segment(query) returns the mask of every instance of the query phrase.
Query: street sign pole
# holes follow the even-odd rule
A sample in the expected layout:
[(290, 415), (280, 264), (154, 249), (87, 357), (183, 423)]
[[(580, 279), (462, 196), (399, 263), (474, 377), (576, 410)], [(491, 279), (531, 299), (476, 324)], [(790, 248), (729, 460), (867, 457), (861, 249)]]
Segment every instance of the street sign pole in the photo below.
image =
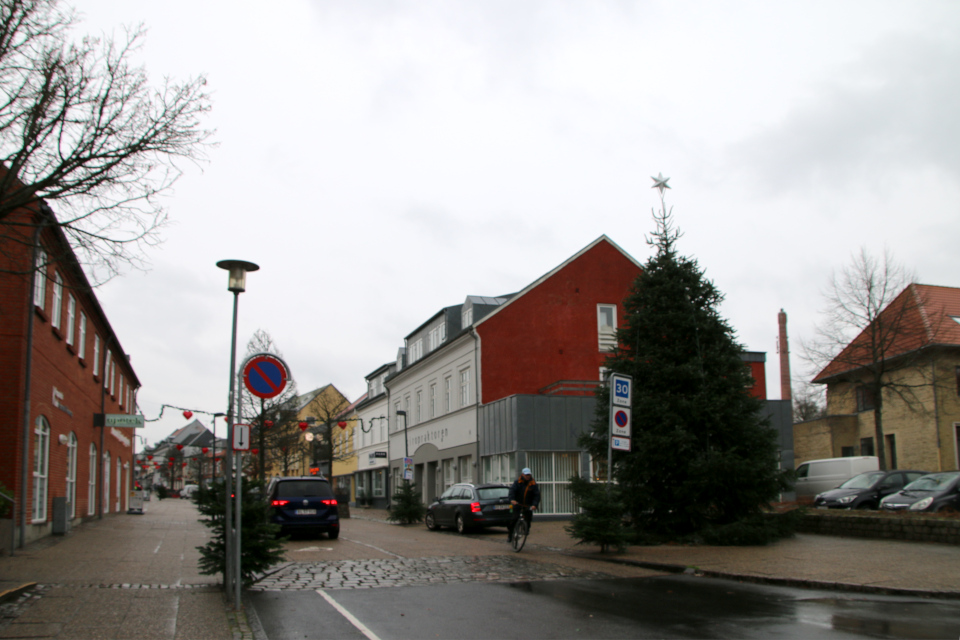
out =
[(629, 435), (631, 409), (632, 405), (632, 376), (613, 372), (608, 378), (609, 384), (609, 412), (607, 474), (607, 482), (608, 492), (611, 485), (613, 473), (612, 468), (612, 451), (614, 447), (614, 440), (617, 440), (617, 449), (623, 449), (623, 443), (625, 439), (629, 451), (629, 439), (614, 435), (615, 427), (618, 426), (622, 429), (626, 428)]

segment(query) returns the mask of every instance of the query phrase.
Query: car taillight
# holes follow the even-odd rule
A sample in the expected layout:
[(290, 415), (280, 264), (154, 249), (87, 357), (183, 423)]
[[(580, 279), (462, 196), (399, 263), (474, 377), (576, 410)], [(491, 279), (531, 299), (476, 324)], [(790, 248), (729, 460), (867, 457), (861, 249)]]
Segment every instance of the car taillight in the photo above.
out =
[(475, 513), (478, 513), (482, 511), (482, 510), (481, 506), (479, 502), (475, 502), (470, 505), (471, 507), (471, 511)]
[(325, 505), (332, 506), (337, 505), (337, 500), (335, 499), (324, 499), (320, 502)]
[(289, 500), (274, 500), (271, 502), (271, 506), (275, 507), (279, 507), (287, 505), (289, 502)]

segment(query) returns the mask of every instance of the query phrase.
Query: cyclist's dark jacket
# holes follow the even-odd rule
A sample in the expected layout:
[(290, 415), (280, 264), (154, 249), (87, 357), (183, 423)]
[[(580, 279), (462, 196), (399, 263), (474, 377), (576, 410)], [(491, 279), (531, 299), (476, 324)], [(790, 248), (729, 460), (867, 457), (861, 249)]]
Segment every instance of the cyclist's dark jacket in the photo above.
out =
[(511, 486), (509, 492), (509, 499), (517, 501), (520, 504), (527, 507), (539, 507), (540, 501), (540, 492), (535, 480), (532, 479), (528, 482), (522, 475)]

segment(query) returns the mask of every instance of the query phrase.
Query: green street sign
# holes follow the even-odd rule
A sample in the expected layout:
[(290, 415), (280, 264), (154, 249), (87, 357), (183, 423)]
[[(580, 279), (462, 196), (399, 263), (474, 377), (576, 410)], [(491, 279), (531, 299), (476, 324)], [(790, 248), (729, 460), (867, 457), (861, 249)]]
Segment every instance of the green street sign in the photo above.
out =
[(138, 428), (143, 428), (145, 425), (144, 415), (116, 414), (106, 414), (94, 413), (94, 427), (101, 427)]

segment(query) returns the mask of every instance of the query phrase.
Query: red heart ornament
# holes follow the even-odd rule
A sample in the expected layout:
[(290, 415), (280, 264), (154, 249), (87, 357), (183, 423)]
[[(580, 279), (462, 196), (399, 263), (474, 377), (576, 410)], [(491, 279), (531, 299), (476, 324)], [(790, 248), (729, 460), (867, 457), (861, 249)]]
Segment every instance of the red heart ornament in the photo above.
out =
[(188, 410), (184, 410), (186, 411), (183, 411), (183, 415), (186, 419), (190, 419), (193, 415), (193, 412)]

